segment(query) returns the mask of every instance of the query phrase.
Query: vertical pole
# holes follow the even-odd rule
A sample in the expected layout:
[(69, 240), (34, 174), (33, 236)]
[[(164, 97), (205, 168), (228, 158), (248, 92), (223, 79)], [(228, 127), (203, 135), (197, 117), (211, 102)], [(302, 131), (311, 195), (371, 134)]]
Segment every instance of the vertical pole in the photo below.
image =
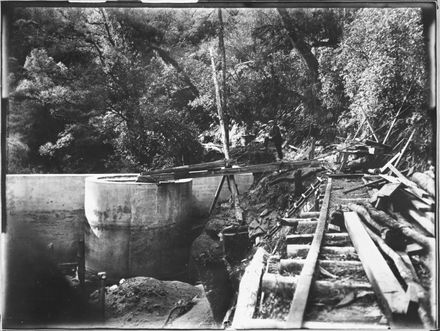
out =
[[(224, 41), (224, 27), (222, 15), (222, 9), (220, 8), (218, 9), (219, 29), (219, 48), (221, 55), (221, 82), (222, 86), (221, 91), (221, 100), (223, 112), (226, 113), (227, 102), (226, 79), (226, 55)], [(229, 128), (229, 122), (227, 113), (224, 120), (226, 128), (228, 128)], [(226, 140), (229, 145), (229, 130), (227, 129), (226, 132)]]
[(78, 241), (77, 261), (78, 265), (78, 277), (81, 289), (84, 290), (85, 280), (85, 253), (84, 240), (82, 239)]
[(230, 159), (229, 152), (229, 145), (227, 139), (227, 135), (225, 123), (224, 118), (224, 114), (221, 100), (220, 91), (217, 78), (215, 64), (213, 49), (210, 48), (211, 63), (214, 87), (215, 89), (216, 103), (222, 136), (223, 150), (227, 164)]
[(395, 124), (402, 110), (407, 98), (409, 95), (412, 89), (412, 84), (404, 98), (400, 107), (398, 111), (394, 117), (392, 122), (382, 143), (383, 144), (385, 144), (390, 135)]
[(208, 215), (210, 216), (215, 206), (219, 196), (225, 180), (227, 176), (225, 175), (223, 176), (222, 176), (221, 180), (218, 186), (215, 194), (214, 199), (212, 203), (210, 208), (209, 213)]
[(99, 290), (99, 294), (100, 310), (102, 321), (105, 321), (105, 286), (106, 276), (106, 272), (100, 272), (97, 274), (99, 279), (100, 285)]
[[(213, 81), (215, 89), (216, 102), (222, 136), (223, 148), (226, 162), (228, 166), (230, 158), (229, 153), (229, 145), (227, 139), (227, 130), (225, 125), (224, 116), (221, 100), (220, 93), (219, 85), (217, 80), (213, 49), (210, 47), (210, 53), (212, 70), (213, 74)], [(228, 176), (231, 185), (230, 186), (231, 192), (234, 202), (236, 214), (236, 217), (239, 222), (243, 222), (243, 213), (239, 203), (238, 192), (234, 176)]]
[(414, 135), (415, 131), (415, 129), (414, 129), (411, 134), (407, 141), (407, 142), (404, 147), (403, 147), (397, 160), (395, 161), (394, 166), (396, 168), (397, 168), (399, 164), (404, 153), (408, 147), (410, 142), (412, 139)]

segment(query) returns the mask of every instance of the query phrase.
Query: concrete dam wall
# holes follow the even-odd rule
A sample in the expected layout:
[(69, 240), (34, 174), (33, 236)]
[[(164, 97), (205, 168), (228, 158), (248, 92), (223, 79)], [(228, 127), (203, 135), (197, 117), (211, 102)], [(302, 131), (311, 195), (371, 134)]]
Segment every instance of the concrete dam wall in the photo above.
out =
[(190, 212), (192, 196), (192, 183), (191, 179), (174, 181), (159, 185), (148, 183), (135, 183), (136, 178), (127, 176), (108, 176), (104, 177), (90, 177), (86, 179), (85, 188), (85, 213), (88, 223), (85, 234), (86, 252), (86, 270), (105, 270), (109, 279), (116, 279), (140, 275), (147, 275), (157, 278), (169, 278), (184, 269), (189, 249), (189, 231), (191, 227)]
[[(70, 262), (75, 261), (79, 242), (82, 238), (85, 223), (84, 206), (84, 185), (85, 175), (7, 175), (6, 184), (7, 239), (9, 244), (19, 245), (22, 250), (33, 250), (36, 248), (49, 250), (52, 246), (53, 259), (57, 262)], [(12, 257), (14, 257), (14, 251), (11, 251)]]
[[(20, 258), (12, 247), (20, 247), (20, 255), (24, 251), (47, 250), (52, 247), (51, 257), (56, 263), (76, 261), (79, 240), (86, 240), (86, 264), (92, 271), (106, 271), (116, 277), (127, 277), (131, 275), (142, 275), (160, 278), (169, 278), (188, 263), (189, 242), (183, 242), (192, 223), (192, 215), (206, 215), (221, 177), (198, 178), (161, 184), (134, 183), (134, 174), (93, 175), (89, 174), (69, 175), (7, 175), (6, 185), (7, 215), (7, 236), (8, 258)], [(252, 173), (235, 176), (240, 193), (247, 191), (253, 180)], [(220, 196), (220, 201), (229, 198), (228, 188), (225, 184)]]

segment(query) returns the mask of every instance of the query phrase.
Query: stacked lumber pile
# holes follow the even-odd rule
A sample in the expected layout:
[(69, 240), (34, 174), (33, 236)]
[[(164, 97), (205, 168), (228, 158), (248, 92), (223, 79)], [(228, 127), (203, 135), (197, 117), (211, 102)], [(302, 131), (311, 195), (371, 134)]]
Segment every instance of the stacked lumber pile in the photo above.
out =
[(400, 298), (405, 304), (407, 314), (416, 312), (425, 328), (433, 328), (436, 309), (435, 298), (435, 215), (434, 210), (435, 200), (435, 181), (431, 169), (424, 173), (420, 172), (413, 173), (409, 178), (396, 169), (393, 163), (398, 159), (398, 155), (379, 170), (383, 173), (376, 175), (363, 175), (364, 185), (344, 191), (345, 195), (362, 187), (370, 187), (370, 201), (356, 204), (352, 203), (348, 204), (348, 208), (357, 214), (362, 222), (367, 233), (385, 258), (400, 281), (405, 294), (405, 298)]
[[(375, 174), (379, 171), (379, 167), (383, 167), (388, 158), (398, 151), (392, 160), (396, 169), (408, 149), (415, 134), (415, 130), (413, 130), (407, 139), (402, 139), (397, 143), (392, 143), (390, 138), (393, 131), (395, 122), (400, 112), (400, 110), (391, 123), (388, 131), (382, 141), (380, 141), (366, 115), (353, 137), (349, 136), (342, 142), (335, 145), (327, 146), (325, 153), (318, 153), (317, 159), (329, 162), (328, 170), (335, 172), (367, 172)], [(367, 123), (368, 133), (364, 139), (356, 138), (364, 125)], [(327, 151), (330, 146), (332, 151)], [(404, 144), (399, 151), (401, 144)]]

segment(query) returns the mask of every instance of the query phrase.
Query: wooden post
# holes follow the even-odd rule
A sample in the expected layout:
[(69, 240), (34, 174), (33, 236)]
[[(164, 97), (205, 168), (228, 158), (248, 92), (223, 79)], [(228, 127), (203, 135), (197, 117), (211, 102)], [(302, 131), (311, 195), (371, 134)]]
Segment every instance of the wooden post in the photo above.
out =
[(410, 94), (412, 88), (412, 84), (404, 98), (400, 107), (398, 111), (394, 117), (392, 122), (386, 135), (382, 143), (385, 144), (394, 126), (397, 119), (400, 114), (409, 94)]
[(220, 91), (217, 78), (213, 50), (214, 49), (210, 48), (210, 52), (212, 72), (213, 81), (215, 89), (216, 103), (222, 136), (223, 150), (225, 157), (226, 161), (230, 160), (229, 151), (229, 141), (227, 141), (227, 135), (226, 128), (224, 120), (224, 115), (221, 100)]
[[(217, 79), (215, 64), (213, 50), (214, 49), (210, 48), (210, 53), (212, 70), (213, 74), (213, 81), (215, 89), (216, 101), (219, 119), (222, 135), (223, 148), (227, 166), (230, 159), (229, 150), (228, 132), (225, 123), (219, 87)], [(230, 186), (231, 192), (234, 202), (236, 214), (236, 217), (239, 222), (243, 222), (243, 212), (241, 209), (239, 201), (237, 188), (234, 176), (229, 176), (231, 184)]]
[(406, 150), (409, 145), (409, 144), (413, 137), (416, 130), (414, 129), (411, 134), (407, 141), (407, 142), (403, 148), (402, 149), (399, 156), (394, 165), (394, 166), (397, 170), (397, 168), (400, 162), (402, 157)]
[(310, 151), (308, 157), (309, 160), (312, 160), (314, 158), (315, 152), (315, 139), (316, 141), (315, 137), (312, 137), (312, 141)]
[(107, 276), (106, 277), (106, 272), (99, 272), (97, 275), (100, 281), (99, 294), (100, 310), (102, 320), (105, 321), (105, 284)]
[(209, 213), (208, 215), (210, 216), (215, 206), (221, 191), (225, 180), (227, 176), (223, 176), (217, 188), (214, 198), (210, 207)]

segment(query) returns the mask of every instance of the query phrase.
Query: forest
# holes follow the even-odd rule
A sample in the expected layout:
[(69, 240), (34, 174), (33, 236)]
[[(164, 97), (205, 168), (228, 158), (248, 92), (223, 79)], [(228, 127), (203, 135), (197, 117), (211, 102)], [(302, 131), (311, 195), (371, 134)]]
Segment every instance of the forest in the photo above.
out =
[[(276, 120), (289, 144), (297, 147), (312, 136), (323, 146), (336, 143), (354, 135), (366, 115), (381, 140), (385, 137), (392, 121), (396, 121), (387, 143), (396, 146), (406, 140), (415, 128), (416, 132), (406, 155), (414, 165), (433, 159), (434, 115), (428, 112), (428, 79), (426, 42), (423, 32), (422, 13), (420, 8), (222, 8), (15, 8), (10, 18), (9, 59), (10, 100), (8, 117), (7, 146), (8, 173), (92, 173), (131, 172), (210, 161), (205, 143), (221, 144), (216, 104), (218, 100), (223, 105), (232, 146), (237, 145), (243, 135), (258, 134), (269, 120)], [(216, 99), (211, 62), (211, 52), (217, 79), (220, 83), (221, 101)], [(365, 139), (371, 132), (365, 128), (358, 136)]]

